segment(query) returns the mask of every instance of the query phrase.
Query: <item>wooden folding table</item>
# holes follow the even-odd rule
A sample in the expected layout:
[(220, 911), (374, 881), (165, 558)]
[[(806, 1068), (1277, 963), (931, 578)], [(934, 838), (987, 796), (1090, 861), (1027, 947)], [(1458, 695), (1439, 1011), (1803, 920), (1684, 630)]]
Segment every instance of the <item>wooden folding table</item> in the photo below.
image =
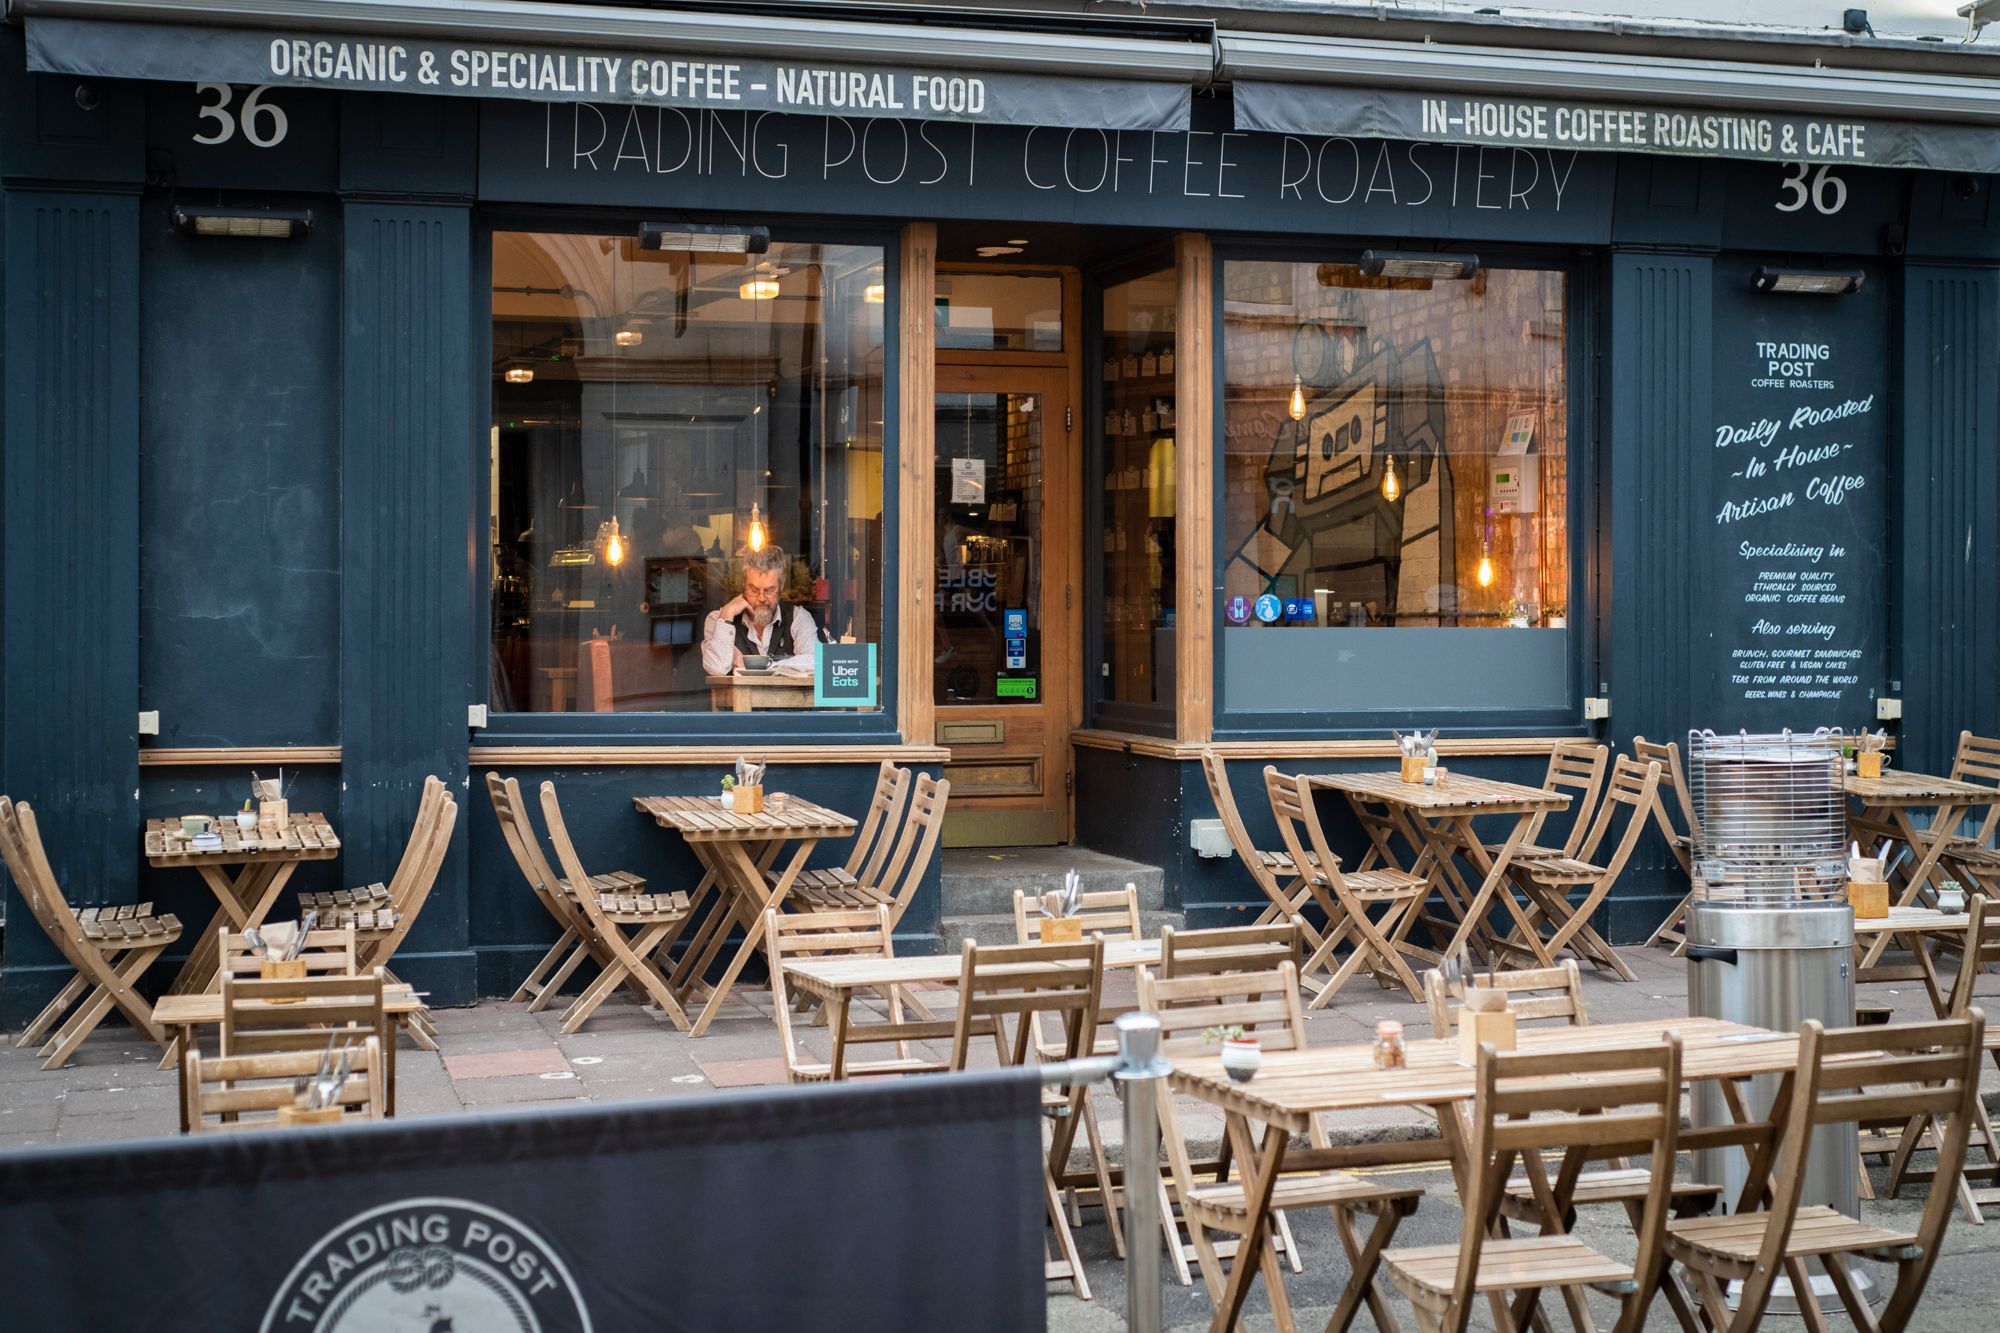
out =
[[(2000, 788), (1891, 769), (1872, 779), (1852, 774), (1844, 776), (1844, 793), (1858, 805), (1855, 821), (1889, 829), (1911, 849), (1914, 858), (1896, 906), (1935, 906), (1934, 887), (1945, 879), (1940, 863), (1961, 820), (1972, 810), (1988, 808), (2000, 802)], [(1885, 933), (1871, 942), (1863, 958), (1863, 967), (1875, 967), (1891, 939)], [(1928, 808), (1932, 815), (1927, 829), (1918, 830), (1912, 815)]]
[[(164, 996), (155, 1007), (156, 1020), (175, 1035), (169, 1049), (169, 1062), (178, 1063), (180, 1052), (197, 1049), (198, 1028), (220, 1026), (224, 1012), (220, 992)], [(383, 987), (383, 1013), (399, 1020), (424, 1008), (422, 1001), (409, 983), (393, 982)], [(386, 1080), (386, 1115), (395, 1116), (395, 1085), (397, 1024), (391, 1024), (383, 1055), (383, 1074)], [(288, 1016), (300, 1015), (302, 1027), (310, 1023), (312, 1000), (286, 1006)], [(189, 1130), (185, 1104), (182, 1108), (182, 1132)]]
[[(1934, 936), (1963, 936), (1970, 924), (1969, 913), (1950, 914), (1917, 906), (1890, 907), (1887, 917), (1855, 920), (1856, 945), (1864, 960), (1855, 970), (1855, 984), (1922, 980), (1936, 1016), (1946, 1018), (1949, 996), (1939, 977), (1932, 951)], [(1890, 939), (1900, 941), (1914, 956), (1910, 964), (1868, 963), (1869, 956), (1878, 958)]]
[[(717, 890), (716, 900), (675, 975), (676, 985), (684, 977), (688, 988), (699, 983), (707, 966), (724, 943), (733, 924), (742, 926), (743, 940), (694, 1023), (689, 1035), (703, 1037), (749, 959), (756, 954), (762, 939), (764, 911), (783, 907), (797, 876), (818, 840), (851, 835), (857, 823), (847, 816), (795, 796), (787, 797), (782, 811), (772, 811), (769, 796), (764, 811), (753, 814), (724, 811), (718, 798), (701, 796), (635, 797), (635, 808), (662, 827), (678, 831), (705, 866), (704, 880), (690, 897), (696, 901), (711, 883)], [(793, 848), (776, 878), (767, 882), (765, 872), (788, 845)]]
[[(1233, 1082), (1215, 1056), (1181, 1060), (1167, 1078), (1173, 1090), (1211, 1103), (1224, 1113), (1230, 1145), (1240, 1165), (1249, 1223), (1244, 1234), (1272, 1243), (1273, 1192), (1285, 1172), (1338, 1170), (1395, 1164), (1448, 1163), (1463, 1182), (1467, 1129), (1460, 1117), (1475, 1098), (1475, 1069), (1461, 1058), (1457, 1040), (1410, 1041), (1405, 1069), (1376, 1069), (1372, 1043), (1268, 1053), (1250, 1082)], [(1687, 1149), (1749, 1144), (1769, 1133), (1765, 1123), (1748, 1115), (1737, 1080), (1795, 1069), (1798, 1057), (1798, 1036), (1706, 1018), (1668, 1018), (1654, 1021), (1521, 1031), (1517, 1049), (1542, 1052), (1581, 1051), (1652, 1042), (1671, 1030), (1683, 1041), (1682, 1073), (1685, 1080), (1722, 1079), (1736, 1124), (1683, 1131), (1680, 1145)], [(1306, 1145), (1313, 1117), (1326, 1113), (1428, 1105), (1436, 1111), (1442, 1138), (1315, 1148)], [(1246, 1243), (1239, 1251), (1211, 1324), (1212, 1333), (1237, 1327), (1253, 1275), (1261, 1268)]]
[[(1346, 796), (1375, 845), (1370, 855), (1395, 866), (1387, 841), (1390, 834), (1362, 813), (1366, 805), (1388, 807), (1393, 825), (1418, 853), (1407, 870), (1430, 880), (1434, 896), (1445, 904), (1453, 919), (1426, 914), (1420, 919), (1435, 935), (1450, 932), (1450, 943), (1436, 953), (1410, 946), (1410, 951), (1433, 960), (1458, 954), (1476, 939), (1492, 967), (1500, 967), (1507, 953), (1485, 922), (1497, 896), (1513, 916), (1524, 944), (1542, 967), (1555, 966), (1529, 916), (1504, 885), (1514, 852), (1537, 815), (1565, 810), (1571, 799), (1567, 793), (1459, 774), (1433, 785), (1403, 782), (1397, 772), (1318, 774), (1309, 779), (1314, 787), (1336, 790)], [(1514, 815), (1514, 825), (1497, 855), (1491, 853), (1472, 823), (1479, 816)], [(1476, 891), (1469, 887), (1453, 863), (1456, 854), (1464, 855), (1483, 878)]]
[[(881, 958), (846, 956), (790, 959), (784, 966), (787, 985), (826, 1001), (831, 1047), (831, 1077), (836, 1080), (844, 1078), (848, 1045), (920, 1039), (939, 1036), (938, 1024), (853, 1024), (850, 1020), (851, 1003), (857, 994), (916, 984), (951, 984), (960, 981), (963, 962), (959, 954)], [(1104, 959), (1105, 970), (1157, 965), (1162, 951), (1159, 940), (1106, 939)], [(949, 1035), (950, 1024), (945, 1023), (943, 1035)]]
[[(219, 980), (218, 933), (223, 924), (237, 934), (262, 925), (285, 885), (302, 862), (336, 859), (342, 844), (322, 813), (293, 814), (283, 830), (239, 832), (232, 816), (219, 816), (215, 822), (220, 835), (220, 846), (200, 850), (181, 837), (179, 820), (148, 820), (143, 834), (148, 864), (158, 868), (193, 868), (218, 900), (218, 911), (196, 935), (190, 955), (167, 992), (170, 996), (215, 990)], [(240, 867), (233, 876), (225, 868)]]

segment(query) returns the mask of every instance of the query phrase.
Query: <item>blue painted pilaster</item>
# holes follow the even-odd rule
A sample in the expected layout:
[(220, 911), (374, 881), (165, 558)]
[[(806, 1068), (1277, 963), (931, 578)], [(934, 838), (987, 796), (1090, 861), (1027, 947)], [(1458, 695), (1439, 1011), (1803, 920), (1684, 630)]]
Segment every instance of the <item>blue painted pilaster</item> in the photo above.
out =
[[(75, 903), (135, 901), (140, 853), (136, 720), (138, 705), (138, 198), (127, 193), (9, 188), (4, 195), (5, 256), (4, 333), (7, 378), (0, 474), (3, 478), (0, 629), (7, 683), (0, 709), (0, 791), (34, 806), (55, 873)], [(0, 1027), (25, 1022), (68, 973), (10, 886)]]
[(470, 310), (471, 217), (464, 206), (349, 202), (344, 216), (341, 602), (340, 607), (345, 879), (352, 884), (389, 879), (408, 837), (425, 775), (441, 776), (462, 802), (456, 838), (423, 913), (394, 966), (439, 1004), (469, 1003), (476, 997), (476, 970), (468, 935), (466, 768), (470, 601), (476, 527), (470, 483), (473, 424), (466, 311)]
[(1991, 268), (1912, 263), (1905, 268), (1901, 375), (1900, 562), (1895, 643), (1905, 713), (1899, 732), (1898, 766), (1922, 772), (1947, 771), (1961, 730), (1992, 737), (2000, 723), (2000, 560), (2000, 391), (1992, 372), (1994, 348), (2000, 337), (2000, 273)]
[[(1711, 626), (1698, 622), (1699, 590), (1688, 574), (1688, 556), (1704, 539), (1708, 454), (1703, 437), (1712, 434), (1713, 261), (1706, 255), (1620, 252), (1612, 255), (1607, 485), (1611, 498), (1611, 567), (1600, 580), (1597, 597), (1608, 600), (1611, 632), (1607, 658), (1612, 704), (1610, 743), (1627, 754), (1634, 734), (1657, 740), (1683, 739), (1691, 724), (1697, 663), (1706, 663)], [(1649, 835), (1635, 852), (1608, 907), (1609, 940), (1643, 939), (1686, 890), (1685, 878), (1658, 836)]]

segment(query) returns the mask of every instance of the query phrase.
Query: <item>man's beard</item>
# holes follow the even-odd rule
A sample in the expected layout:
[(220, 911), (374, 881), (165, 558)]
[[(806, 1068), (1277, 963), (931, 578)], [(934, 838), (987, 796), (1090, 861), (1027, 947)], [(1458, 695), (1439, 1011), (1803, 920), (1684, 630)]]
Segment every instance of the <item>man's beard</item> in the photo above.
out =
[(774, 604), (766, 608), (751, 607), (752, 627), (761, 629), (774, 622), (777, 608)]

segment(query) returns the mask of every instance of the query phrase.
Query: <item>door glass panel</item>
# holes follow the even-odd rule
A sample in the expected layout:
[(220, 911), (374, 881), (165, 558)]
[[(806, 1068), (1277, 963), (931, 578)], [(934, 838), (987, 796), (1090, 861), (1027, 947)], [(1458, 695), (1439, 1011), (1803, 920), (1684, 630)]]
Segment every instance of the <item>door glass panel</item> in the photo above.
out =
[(1032, 393), (936, 394), (935, 531), (937, 535), (935, 611), (935, 702), (941, 705), (1034, 703), (1039, 693), (1041, 635), (1042, 401)]
[(938, 275), (934, 326), (937, 347), (951, 350), (1059, 352), (1063, 351), (1063, 280), (1060, 275), (977, 272), (945, 272)]

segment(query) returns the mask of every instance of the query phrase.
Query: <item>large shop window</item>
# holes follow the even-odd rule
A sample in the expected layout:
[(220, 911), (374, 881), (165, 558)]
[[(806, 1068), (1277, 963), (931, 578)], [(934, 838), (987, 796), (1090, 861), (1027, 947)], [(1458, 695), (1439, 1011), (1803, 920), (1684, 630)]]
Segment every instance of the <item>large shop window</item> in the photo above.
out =
[[(492, 698), (495, 710), (518, 712), (643, 712), (877, 707), (883, 590), (884, 250), (878, 247), (773, 241), (762, 255), (641, 248), (631, 236), (498, 232), (493, 235)], [(850, 665), (821, 681), (837, 687), (814, 696), (816, 653)]]
[(1170, 717), (1176, 700), (1175, 655), (1176, 589), (1175, 535), (1178, 421), (1175, 386), (1176, 274), (1170, 267), (1107, 286), (1102, 293), (1101, 326), (1103, 517), (1102, 576), (1103, 600), (1101, 699), (1109, 715), (1119, 708), (1162, 709)]
[(1484, 710), (1551, 710), (1566, 707), (1570, 687), (1566, 280), (1560, 271), (1466, 265), (1463, 276), (1399, 276), (1360, 264), (1234, 260), (1224, 264), (1223, 707), (1229, 713), (1394, 714), (1413, 716)]

